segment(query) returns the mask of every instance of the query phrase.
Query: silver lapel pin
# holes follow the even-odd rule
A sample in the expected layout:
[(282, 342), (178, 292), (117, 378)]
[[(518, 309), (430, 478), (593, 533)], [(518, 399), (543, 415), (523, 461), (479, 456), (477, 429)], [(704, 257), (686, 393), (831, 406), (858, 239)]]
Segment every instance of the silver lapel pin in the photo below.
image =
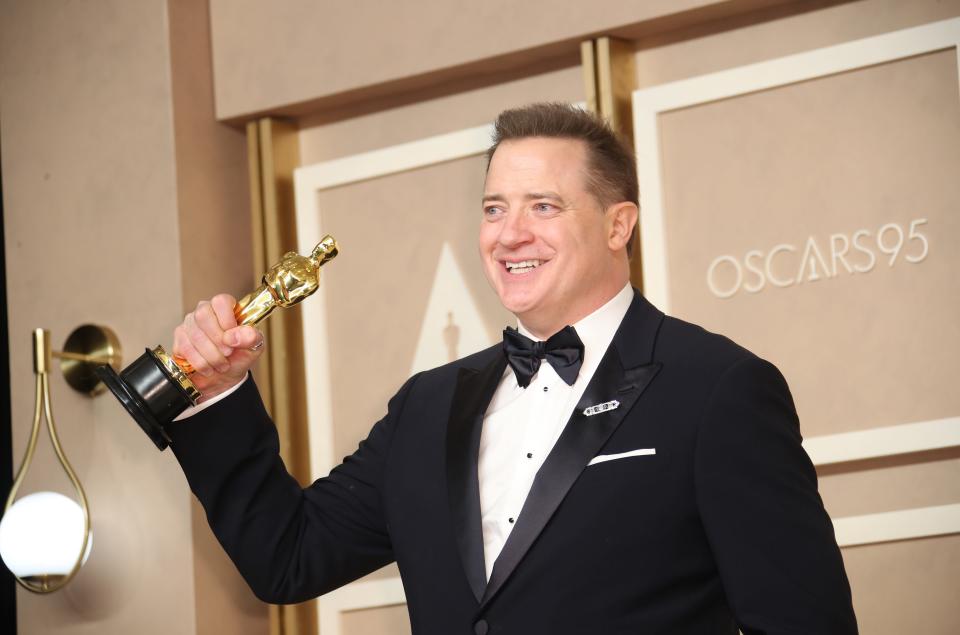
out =
[(613, 410), (619, 407), (620, 402), (616, 400), (606, 402), (588, 407), (583, 410), (583, 414), (588, 417), (605, 412)]

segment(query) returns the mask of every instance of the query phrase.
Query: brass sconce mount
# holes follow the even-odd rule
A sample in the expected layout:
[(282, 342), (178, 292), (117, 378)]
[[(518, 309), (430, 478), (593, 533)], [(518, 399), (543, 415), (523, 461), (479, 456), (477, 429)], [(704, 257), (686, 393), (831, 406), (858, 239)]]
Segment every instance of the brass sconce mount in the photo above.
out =
[[(58, 358), (68, 385), (90, 397), (104, 390), (97, 378), (94, 369), (105, 364), (109, 367), (119, 367), (121, 351), (116, 335), (107, 327), (86, 324), (73, 331), (68, 338), (62, 351), (53, 351), (50, 345), (50, 332), (44, 329), (36, 329), (33, 334), (33, 365), (36, 381), (33, 423), (25, 454), (6, 500), (3, 517), (0, 523), (0, 554), (19, 584), (33, 593), (51, 593), (65, 586), (77, 573), (89, 553), (92, 538), (89, 508), (84, 490), (60, 444), (53, 413), (49, 376), (53, 358)], [(56, 457), (76, 492), (78, 504), (55, 492), (38, 492), (15, 500), (34, 457), (41, 425), (44, 419)], [(53, 544), (38, 544), (38, 534), (53, 540)], [(77, 548), (75, 557), (70, 550), (71, 545)]]
[(79, 327), (71, 332), (64, 344), (63, 351), (53, 351), (51, 355), (60, 359), (60, 367), (66, 381), (70, 386), (79, 392), (93, 396), (103, 392), (106, 388), (96, 375), (95, 368), (105, 363), (119, 369), (121, 354), (120, 343), (111, 329), (102, 326), (87, 324)]

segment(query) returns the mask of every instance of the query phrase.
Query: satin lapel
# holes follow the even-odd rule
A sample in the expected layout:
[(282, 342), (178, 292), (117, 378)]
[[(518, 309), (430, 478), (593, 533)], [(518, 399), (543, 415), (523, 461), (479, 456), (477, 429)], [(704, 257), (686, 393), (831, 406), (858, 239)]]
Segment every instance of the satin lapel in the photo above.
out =
[[(506, 581), (535, 541), (584, 469), (611, 436), (660, 369), (661, 364), (651, 361), (654, 340), (663, 315), (638, 294), (630, 310), (554, 447), (538, 472), (516, 523), (495, 564), (481, 602), (481, 608), (490, 602)], [(613, 400), (620, 401), (619, 407), (591, 416), (584, 415), (585, 408)], [(625, 369), (620, 356), (629, 363)], [(642, 361), (642, 365), (628, 366)]]
[(486, 584), (478, 477), (478, 456), (483, 417), (506, 366), (505, 358), (499, 353), (487, 366), (479, 370), (460, 368), (448, 423), (446, 447), (446, 465), (448, 497), (458, 547), (468, 581), (478, 602), (482, 599)]

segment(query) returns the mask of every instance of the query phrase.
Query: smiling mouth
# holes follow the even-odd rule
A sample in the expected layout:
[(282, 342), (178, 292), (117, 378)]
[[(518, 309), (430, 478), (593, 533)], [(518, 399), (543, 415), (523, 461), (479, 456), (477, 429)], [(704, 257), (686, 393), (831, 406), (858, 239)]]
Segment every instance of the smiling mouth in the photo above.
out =
[(517, 275), (527, 273), (532, 271), (545, 262), (538, 259), (529, 259), (531, 260), (515, 261), (504, 261), (503, 264), (509, 274)]

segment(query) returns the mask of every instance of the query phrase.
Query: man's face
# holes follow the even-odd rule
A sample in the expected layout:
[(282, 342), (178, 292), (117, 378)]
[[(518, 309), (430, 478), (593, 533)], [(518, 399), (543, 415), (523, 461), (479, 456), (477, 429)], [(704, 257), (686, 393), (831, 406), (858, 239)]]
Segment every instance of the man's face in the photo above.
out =
[(587, 189), (586, 148), (583, 141), (538, 137), (501, 142), (492, 159), (486, 177), (479, 245), (486, 276), (505, 307), (517, 316), (538, 337), (546, 338), (567, 324), (572, 324), (599, 307), (626, 283), (622, 263), (616, 258), (609, 239), (612, 229), (611, 215), (605, 213), (594, 195)]

